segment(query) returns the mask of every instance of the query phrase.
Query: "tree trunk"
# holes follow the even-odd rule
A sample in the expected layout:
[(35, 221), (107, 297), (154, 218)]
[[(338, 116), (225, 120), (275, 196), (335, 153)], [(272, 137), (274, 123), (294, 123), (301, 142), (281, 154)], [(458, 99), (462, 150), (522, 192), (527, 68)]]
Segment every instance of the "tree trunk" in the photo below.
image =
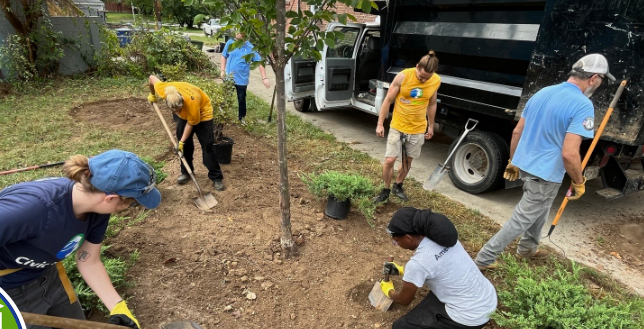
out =
[(275, 87), (277, 91), (277, 112), (278, 144), (278, 158), (280, 178), (280, 193), (281, 227), (282, 233), (281, 240), (281, 245), (285, 259), (292, 256), (296, 253), (297, 249), (292, 237), (291, 224), (290, 201), (290, 189), (288, 176), (286, 126), (285, 91), (284, 77), (285, 37), (286, 33), (285, 0), (276, 0), (276, 6), (277, 11), (276, 24), (277, 31), (276, 38), (276, 42), (273, 51), (276, 55), (275, 62), (272, 67), (276, 75)]
[(156, 30), (161, 30), (162, 26), (161, 15), (161, 7), (160, 0), (154, 0), (154, 9), (156, 20)]

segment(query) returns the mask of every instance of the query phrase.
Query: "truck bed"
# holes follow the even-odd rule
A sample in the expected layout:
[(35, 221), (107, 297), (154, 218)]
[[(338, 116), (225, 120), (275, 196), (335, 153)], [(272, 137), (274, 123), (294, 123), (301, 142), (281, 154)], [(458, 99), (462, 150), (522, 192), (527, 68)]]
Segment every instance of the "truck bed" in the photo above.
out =
[[(444, 77), (439, 93), (442, 105), (466, 110), (507, 120), (517, 120), (527, 100), (541, 88), (565, 81), (573, 63), (587, 53), (601, 53), (608, 58), (611, 72), (618, 80), (627, 79), (629, 83), (605, 131), (602, 139), (628, 145), (644, 145), (644, 80), (644, 0), (621, 1), (617, 0), (546, 0), (538, 1), (516, 0), (390, 0), (387, 8), (380, 13), (383, 33), (383, 60), (386, 72), (382, 79), (390, 81), (400, 68), (411, 67), (431, 48), (436, 51), (441, 63), (437, 72)], [(596, 108), (596, 122), (601, 120), (617, 86), (604, 84), (592, 98)]]

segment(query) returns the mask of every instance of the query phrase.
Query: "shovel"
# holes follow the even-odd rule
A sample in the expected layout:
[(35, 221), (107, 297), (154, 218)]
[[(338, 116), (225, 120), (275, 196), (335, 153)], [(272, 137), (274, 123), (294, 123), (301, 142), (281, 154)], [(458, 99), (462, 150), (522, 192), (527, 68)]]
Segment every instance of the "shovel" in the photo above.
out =
[[(459, 145), (468, 133), (474, 129), (479, 121), (469, 118), (465, 126), (465, 130), (456, 144), (453, 149), (448, 156), (443, 165), (439, 164), (428, 178), (423, 184), (423, 188), (428, 191), (432, 191), (440, 181), (444, 175), (449, 169), (448, 163), (452, 156), (458, 148)], [(471, 121), (473, 124), (470, 128), (469, 126)]]
[[(124, 329), (129, 327), (111, 324), (92, 321), (75, 319), (37, 314), (25, 312), (20, 312), (26, 324), (53, 328), (70, 329)], [(203, 329), (195, 323), (190, 321), (179, 321), (160, 326), (163, 329)]]
[[(386, 312), (390, 307), (393, 302), (393, 300), (386, 296), (383, 292), (380, 286), (380, 282), (375, 282), (374, 286), (369, 294), (368, 298), (372, 306), (381, 311)], [(384, 276), (384, 281), (389, 281), (390, 274), (386, 273)], [(390, 256), (388, 259), (389, 262), (393, 262), (393, 256)]]
[[(178, 152), (178, 155), (187, 171), (195, 186), (199, 194), (199, 198), (193, 199), (194, 204), (201, 210), (208, 210), (216, 206), (218, 203), (214, 196), (209, 193), (204, 195), (190, 167), (184, 157), (182, 152)], [(178, 149), (178, 145), (176, 140), (174, 136), (168, 126), (165, 120), (156, 103), (151, 103), (151, 104), (159, 117), (175, 149)]]

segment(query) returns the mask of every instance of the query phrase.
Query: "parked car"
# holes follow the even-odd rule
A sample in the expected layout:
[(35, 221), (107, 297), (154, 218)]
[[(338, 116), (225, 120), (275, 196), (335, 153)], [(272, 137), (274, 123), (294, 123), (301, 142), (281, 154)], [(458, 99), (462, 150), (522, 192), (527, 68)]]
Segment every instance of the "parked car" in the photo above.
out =
[(220, 31), (222, 27), (220, 23), (220, 19), (218, 18), (211, 18), (207, 23), (203, 23), (202, 26), (202, 31), (203, 29), (205, 35), (208, 36), (213, 36)]

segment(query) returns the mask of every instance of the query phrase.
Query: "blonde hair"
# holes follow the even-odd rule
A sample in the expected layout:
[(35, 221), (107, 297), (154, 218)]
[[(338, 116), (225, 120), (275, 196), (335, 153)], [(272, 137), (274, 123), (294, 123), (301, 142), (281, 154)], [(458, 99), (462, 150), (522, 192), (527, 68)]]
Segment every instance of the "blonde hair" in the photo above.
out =
[(85, 156), (81, 155), (73, 155), (67, 160), (65, 162), (63, 166), (63, 172), (66, 177), (77, 182), (81, 184), (83, 190), (91, 192), (102, 192), (97, 189), (90, 183), (90, 179), (91, 175), (89, 169), (89, 158)]
[(165, 90), (166, 96), (165, 100), (167, 106), (173, 109), (179, 109), (184, 106), (183, 105), (183, 99), (181, 95), (176, 88), (177, 87), (172, 86), (168, 86)]
[(418, 64), (418, 68), (423, 70), (428, 73), (435, 73), (438, 67), (439, 61), (434, 51), (430, 50), (427, 55), (423, 56), (419, 62)]
[[(74, 155), (64, 162), (63, 169), (62, 169), (65, 176), (70, 179), (80, 184), (83, 190), (87, 192), (98, 193), (105, 193), (92, 185), (90, 181), (91, 175), (89, 168), (89, 158), (83, 155)], [(119, 196), (121, 202), (131, 202), (134, 198)]]

